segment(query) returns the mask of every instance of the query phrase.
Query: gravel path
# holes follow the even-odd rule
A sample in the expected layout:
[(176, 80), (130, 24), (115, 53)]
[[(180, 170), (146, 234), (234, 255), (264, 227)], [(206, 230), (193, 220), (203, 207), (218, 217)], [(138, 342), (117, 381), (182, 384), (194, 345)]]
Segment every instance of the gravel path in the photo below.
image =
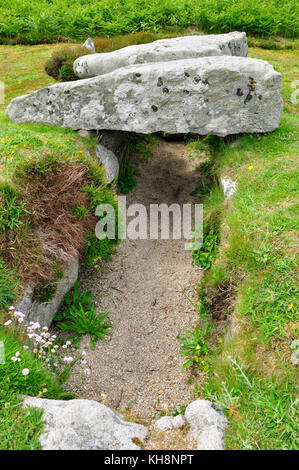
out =
[[(179, 371), (182, 363), (177, 335), (184, 333), (183, 328), (189, 328), (196, 324), (198, 314), (184, 295), (196, 301), (196, 287), (202, 274), (198, 268), (191, 265), (192, 257), (189, 251), (184, 250), (184, 240), (124, 240), (118, 247), (111, 263), (107, 264), (102, 271), (91, 271), (83, 273), (81, 280), (84, 290), (91, 289), (100, 311), (110, 311), (110, 319), (114, 325), (112, 338), (108, 343), (98, 342), (94, 351), (90, 347), (89, 337), (84, 337), (80, 347), (87, 352), (88, 362), (91, 373), (83, 384), (79, 383), (76, 374), (70, 378), (69, 387), (74, 388), (80, 397), (101, 401), (115, 409), (122, 410), (129, 409), (132, 414), (148, 418), (153, 417), (158, 410), (176, 408), (188, 403), (196, 397), (192, 386), (187, 384), (190, 371)], [(133, 164), (136, 169), (138, 185), (127, 196), (127, 203), (141, 203), (148, 207), (150, 203), (185, 203), (196, 202), (190, 194), (195, 187), (199, 176), (196, 166), (199, 161), (188, 156), (189, 151), (183, 143), (159, 141), (152, 154), (147, 160), (133, 156)]]

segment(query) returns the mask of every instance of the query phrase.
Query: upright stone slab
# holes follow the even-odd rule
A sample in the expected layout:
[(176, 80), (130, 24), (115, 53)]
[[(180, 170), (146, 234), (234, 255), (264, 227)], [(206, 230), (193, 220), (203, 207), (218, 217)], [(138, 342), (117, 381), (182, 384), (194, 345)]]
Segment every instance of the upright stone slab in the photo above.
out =
[(69, 127), (73, 129), (95, 129), (120, 130), (147, 134), (162, 130), (168, 134), (191, 133), (203, 135), (210, 134), (221, 136), (239, 133), (256, 133), (272, 131), (278, 127), (282, 111), (282, 100), (280, 95), (281, 75), (266, 61), (242, 57), (218, 56), (138, 65), (123, 67), (105, 75), (73, 82), (60, 83), (14, 99), (7, 108), (7, 114), (13, 121), (55, 124), (61, 127)]
[(75, 60), (74, 65), (74, 73), (81, 78), (88, 78), (105, 74), (117, 69), (128, 65), (158, 62), (164, 62), (182, 59), (224, 55), (235, 56), (247, 56), (248, 52), (246, 33), (242, 32), (231, 32), (231, 33), (215, 35), (199, 35), (159, 40), (146, 44), (129, 46), (109, 53), (99, 53), (91, 55), (85, 55)]

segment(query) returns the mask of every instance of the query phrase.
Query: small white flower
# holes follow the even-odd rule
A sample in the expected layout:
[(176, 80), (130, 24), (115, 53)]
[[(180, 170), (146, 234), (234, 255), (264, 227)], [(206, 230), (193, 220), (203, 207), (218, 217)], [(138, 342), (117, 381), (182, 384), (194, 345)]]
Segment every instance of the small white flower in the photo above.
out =
[(20, 356), (20, 352), (18, 350), (15, 354), (16, 357)]
[(66, 345), (68, 346), (71, 345), (71, 341), (66, 341)]
[(73, 359), (70, 355), (70, 357), (65, 357), (64, 356), (63, 361), (69, 364), (70, 363), (74, 360)]
[(14, 310), (16, 308), (14, 306), (10, 306), (9, 309), (9, 311)]
[(29, 348), (26, 344), (25, 346), (24, 344), (23, 349), (28, 350)]
[(14, 362), (18, 361), (17, 360), (17, 357), (13, 356), (12, 358), (11, 356), (11, 360)]
[(22, 371), (22, 374), (25, 376), (29, 374), (29, 369), (28, 368), (24, 368)]
[(9, 326), (12, 322), (12, 320), (9, 320), (5, 322), (4, 325), (5, 326)]
[(84, 349), (82, 352), (82, 356), (86, 356), (86, 353)]
[(87, 364), (87, 361), (85, 359), (80, 362), (83, 364)]
[(84, 369), (84, 373), (85, 375), (89, 375), (90, 374), (90, 370), (91, 369), (88, 368)]

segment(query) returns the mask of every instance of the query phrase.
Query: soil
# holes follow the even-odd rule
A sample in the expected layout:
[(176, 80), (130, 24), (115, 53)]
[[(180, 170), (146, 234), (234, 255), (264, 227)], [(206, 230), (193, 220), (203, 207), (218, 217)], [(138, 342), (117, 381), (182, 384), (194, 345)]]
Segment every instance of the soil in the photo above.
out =
[[(197, 398), (192, 382), (201, 380), (201, 372), (192, 377), (190, 370), (180, 370), (184, 361), (180, 354), (180, 349), (177, 335), (184, 335), (184, 328), (190, 329), (198, 322), (198, 313), (185, 296), (196, 302), (197, 298), (196, 288), (201, 278), (201, 270), (192, 264), (192, 256), (190, 251), (184, 249), (185, 240), (122, 240), (111, 262), (98, 269), (88, 270), (82, 274), (80, 282), (84, 291), (91, 289), (99, 311), (110, 311), (109, 318), (113, 324), (112, 336), (108, 344), (98, 340), (94, 350), (91, 349), (89, 337), (84, 337), (79, 347), (87, 352), (87, 365), (76, 364), (74, 372), (89, 366), (91, 373), (81, 385), (78, 381), (76, 374), (71, 377), (68, 386), (82, 398), (98, 400), (117, 410), (130, 410), (131, 415), (151, 419), (162, 410), (178, 409)], [(189, 193), (195, 189), (200, 175), (198, 169), (199, 157), (190, 154), (188, 147), (183, 142), (168, 142), (159, 139), (150, 157), (146, 159), (139, 155), (131, 155), (131, 162), (135, 169), (137, 185), (127, 196), (127, 205), (139, 202), (148, 208), (150, 203), (183, 204), (199, 201)]]

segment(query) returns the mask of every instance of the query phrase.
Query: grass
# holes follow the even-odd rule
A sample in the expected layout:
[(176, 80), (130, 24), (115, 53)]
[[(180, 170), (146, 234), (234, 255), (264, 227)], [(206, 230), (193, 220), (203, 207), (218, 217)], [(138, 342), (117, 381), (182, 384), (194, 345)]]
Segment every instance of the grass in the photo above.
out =
[(201, 392), (204, 397), (221, 403), (229, 419), (229, 425), (226, 435), (226, 446), (230, 449), (298, 449), (295, 421), (298, 414), (296, 395), (296, 367), (290, 363), (290, 343), (298, 336), (298, 286), (296, 249), (298, 220), (296, 211), (298, 186), (298, 110), (291, 97), (293, 91), (292, 82), (296, 80), (298, 52), (290, 50), (279, 51), (251, 48), (250, 56), (267, 60), (283, 75), (282, 93), (284, 101), (284, 111), (279, 129), (271, 133), (260, 135), (246, 135), (224, 138), (211, 138), (204, 144), (210, 156), (209, 170), (217, 180), (223, 175), (237, 182), (237, 190), (232, 199), (225, 201), (218, 186), (214, 186), (205, 198), (205, 212), (206, 230), (218, 220), (219, 245), (210, 269), (206, 271), (199, 290), (200, 300), (207, 304), (214, 319), (226, 317), (227, 335), (220, 334), (214, 356), (210, 358), (211, 373)]
[[(0, 364), (0, 381), (1, 385), (0, 394), (0, 450), (33, 450), (40, 449), (40, 445), (38, 439), (43, 429), (42, 412), (33, 408), (24, 409), (22, 406), (22, 395), (36, 396), (41, 393), (44, 398), (48, 398), (61, 399), (70, 398), (70, 394), (62, 390), (61, 385), (50, 372), (45, 369), (42, 363), (33, 358), (30, 352), (23, 350), (22, 345), (13, 337), (8, 334), (0, 327), (0, 341), (4, 341), (5, 355), (5, 360), (4, 364)], [(20, 352), (21, 362), (14, 362), (10, 359), (18, 351)], [(24, 368), (29, 369), (29, 374), (25, 376), (21, 374)]]
[(77, 0), (70, 3), (66, 0), (42, 0), (37, 4), (33, 4), (28, 0), (13, 0), (9, 3), (5, 0), (0, 0), (1, 13), (0, 36), (2, 43), (19, 43), (32, 44), (54, 42), (64, 40), (75, 40), (84, 41), (86, 37), (111, 36), (122, 33), (129, 33), (141, 31), (149, 31), (158, 32), (168, 27), (176, 29), (192, 26), (211, 33), (218, 32), (226, 32), (234, 30), (242, 30), (263, 36), (268, 36), (280, 34), (290, 37), (298, 36), (298, 25), (295, 0), (289, 0), (282, 4), (277, 0), (262, 1), (258, 3), (254, 0), (232, 0), (228, 2), (224, 0), (153, 0), (149, 2), (145, 0), (97, 0), (91, 3), (81, 0)]

